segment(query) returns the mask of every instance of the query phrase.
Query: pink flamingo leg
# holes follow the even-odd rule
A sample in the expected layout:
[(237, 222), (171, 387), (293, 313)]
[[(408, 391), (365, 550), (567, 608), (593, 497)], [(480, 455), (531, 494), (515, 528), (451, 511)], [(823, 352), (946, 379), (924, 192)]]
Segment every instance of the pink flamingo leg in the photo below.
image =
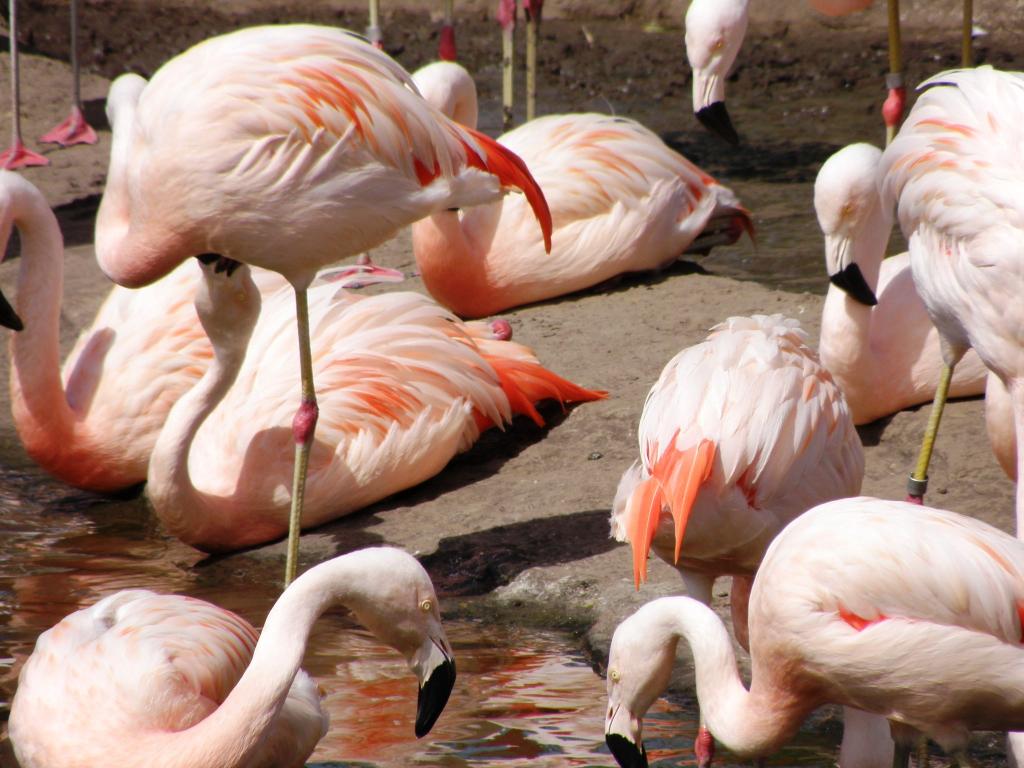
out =
[(78, 58), (77, 30), (78, 26), (77, 11), (77, 0), (72, 0), (70, 6), (71, 43), (70, 54), (73, 78), (72, 108), (69, 117), (42, 136), (39, 141), (43, 143), (55, 143), (65, 147), (83, 143), (92, 144), (97, 143), (97, 136), (94, 130), (86, 120), (81, 106), (80, 85), (80, 70)]
[(31, 166), (44, 166), (50, 164), (48, 159), (26, 148), (22, 140), (20, 122), (20, 93), (19, 70), (17, 42), (17, 27), (16, 0), (10, 0), (9, 7), (9, 25), (12, 93), (12, 118), (13, 138), (10, 147), (0, 154), (0, 167), (9, 170)]
[(453, 21), (453, 6), (454, 0), (444, 0), (443, 9), (443, 19), (439, 43), (439, 59), (445, 61), (456, 61), (456, 52), (455, 35)]

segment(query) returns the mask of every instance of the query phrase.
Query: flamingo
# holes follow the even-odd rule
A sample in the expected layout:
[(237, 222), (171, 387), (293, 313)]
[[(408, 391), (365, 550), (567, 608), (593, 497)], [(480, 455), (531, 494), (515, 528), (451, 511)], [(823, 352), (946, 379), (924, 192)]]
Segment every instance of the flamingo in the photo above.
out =
[[(923, 91), (898, 136), (883, 155), (878, 173), (885, 206), (897, 203), (900, 223), (909, 243), (914, 282), (941, 337), (945, 371), (939, 385), (919, 461), (908, 487), (911, 496), (920, 500), (926, 488), (928, 462), (952, 370), (969, 348), (973, 348), (987, 368), (999, 377), (1011, 398), (1016, 445), (1024, 438), (1024, 372), (1020, 331), (1023, 323), (1018, 300), (1021, 289), (1020, 213), (1011, 191), (1020, 182), (1021, 170), (1013, 149), (1020, 132), (1014, 118), (1024, 107), (1024, 77), (982, 67), (942, 73), (922, 83)], [(1017, 484), (1016, 515), (1018, 536), (1024, 533), (1024, 486)], [(1021, 477), (1021, 455), (1017, 454), (1016, 477)]]
[[(534, 119), (497, 139), (527, 162), (551, 206), (554, 227), (550, 257), (532, 228), (530, 211), (515, 196), (467, 211), (442, 210), (413, 225), (413, 248), (424, 283), (433, 296), (462, 316), (474, 317), (588, 288), (623, 273), (659, 269), (677, 260), (684, 252), (705, 251), (714, 244), (734, 242), (744, 229), (752, 233), (750, 214), (740, 205), (735, 195), (634, 120), (596, 114), (565, 114)], [(413, 78), (424, 97), (452, 119), (474, 126), (477, 114), (476, 90), (471, 75), (458, 64), (437, 61), (417, 71)]]
[[(639, 427), (640, 459), (625, 471), (616, 493), (611, 521), (612, 536), (631, 543), (635, 586), (646, 579), (649, 549), (679, 570), (689, 595), (709, 606), (714, 582), (720, 575), (732, 575), (731, 608), (737, 640), (747, 647), (747, 603), (754, 576), (771, 541), (788, 522), (818, 503), (859, 493), (864, 471), (863, 451), (841, 391), (804, 341), (805, 335), (795, 320), (776, 316), (733, 317), (712, 329), (706, 341), (681, 351), (665, 367), (646, 399)], [(711, 761), (706, 749), (711, 741), (698, 739), (698, 758)]]
[[(486, 323), (464, 324), (424, 295), (405, 291), (358, 298), (326, 284), (310, 289), (313, 370), (321, 383), (322, 425), (312, 452), (303, 526), (312, 526), (339, 517), (436, 475), (455, 454), (470, 447), (483, 429), (508, 423), (515, 412), (529, 414), (538, 425), (544, 424), (532, 403), (549, 396), (564, 402), (594, 400), (604, 395), (571, 384), (541, 367), (528, 349), (516, 343), (496, 340)], [(146, 493), (166, 528), (185, 542), (206, 551), (224, 551), (269, 541), (288, 531), (287, 480), (291, 436), (287, 419), (290, 385), (294, 378), (292, 325), (295, 313), (286, 291), (263, 300), (244, 267), (227, 276), (209, 264), (195, 305), (215, 350), (215, 359), (200, 382), (172, 408), (151, 457)]]
[(412, 556), (393, 547), (362, 549), (319, 564), (302, 575), (281, 596), (268, 614), (262, 633), (234, 613), (201, 600), (134, 589), (121, 591), (70, 615), (39, 637), (34, 652), (22, 668), (10, 715), (9, 732), (21, 768), (127, 768), (135, 766), (178, 768), (301, 767), (329, 727), (316, 684), (300, 667), (313, 622), (336, 604), (347, 607), (376, 637), (402, 654), (420, 682), (415, 729), (418, 738), (429, 732), (445, 705), (455, 680), (455, 662), (441, 623), (436, 595), (427, 573)]
[[(693, 107), (696, 117), (705, 127), (731, 144), (739, 144), (739, 138), (725, 106), (725, 81), (733, 66), (747, 29), (749, 0), (692, 0), (685, 18), (685, 41), (687, 57), (693, 72)], [(887, 127), (887, 144), (892, 138), (903, 114), (905, 97), (902, 73), (902, 49), (900, 35), (899, 0), (888, 0), (889, 49), (890, 71), (886, 79), (888, 96), (882, 108), (883, 118)], [(810, 6), (827, 16), (839, 16), (864, 10), (872, 5), (873, 0), (810, 0)], [(972, 0), (964, 0), (962, 57), (964, 66), (972, 65), (971, 36), (973, 12)]]
[(293, 421), (295, 452), (285, 582), (294, 577), (307, 467), (318, 414), (311, 367), (307, 289), (318, 268), (377, 246), (404, 226), (435, 211), (492, 202), (508, 187), (523, 189), (549, 242), (550, 216), (543, 194), (520, 159), (482, 134), (451, 122), (419, 97), (407, 73), (389, 57), (355, 35), (340, 29), (297, 24), (244, 29), (199, 43), (162, 66), (142, 92), (132, 125), (114, 133), (107, 184), (97, 217), (95, 248), (101, 269), (117, 283), (135, 288), (157, 279), (190, 256), (212, 253), (279, 272), (294, 286), (300, 359), (301, 403)]
[(9, 0), (9, 45), (11, 76), (11, 90), (12, 138), (11, 145), (0, 154), (0, 168), (14, 170), (22, 167), (43, 166), (49, 165), (49, 159), (27, 148), (22, 137), (20, 117), (20, 79), (17, 37), (17, 0)]
[[(666, 597), (644, 605), (616, 628), (608, 655), (606, 741), (621, 766), (647, 766), (641, 740), (643, 715), (667, 684), (679, 638), (687, 640), (694, 656), (698, 700), (713, 736), (738, 756), (767, 756), (785, 745), (814, 707), (834, 702), (891, 719), (898, 748), (893, 765), (905, 766), (917, 731), (933, 738), (946, 752), (964, 756), (971, 730), (1005, 730), (1024, 726), (1024, 691), (1021, 606), (1024, 602), (1024, 543), (981, 522), (949, 511), (864, 497), (832, 501), (808, 511), (787, 526), (768, 549), (754, 582), (749, 605), (752, 672), (749, 690), (740, 679), (730, 638), (720, 619), (708, 606), (687, 597)], [(936, 563), (956, 563), (954, 568), (937, 568)]]
[[(84, 143), (93, 144), (97, 143), (97, 135), (85, 118), (81, 100), (80, 83), (80, 69), (78, 57), (78, 0), (70, 0), (70, 57), (72, 69), (72, 104), (70, 114), (66, 119), (42, 136), (39, 141), (43, 143), (56, 143), (63, 147)], [(17, 1), (11, 0), (12, 5)]]
[[(823, 307), (819, 348), (820, 359), (842, 389), (855, 424), (864, 424), (931, 399), (940, 376), (942, 364), (938, 335), (914, 286), (908, 252), (883, 259), (892, 224), (890, 209), (882, 206), (875, 179), (882, 150), (867, 143), (846, 146), (828, 158), (816, 176), (814, 202), (818, 220), (825, 237), (825, 260), (831, 282)], [(985, 391), (987, 370), (974, 353), (968, 353), (953, 379), (951, 394), (958, 397), (978, 395)]]

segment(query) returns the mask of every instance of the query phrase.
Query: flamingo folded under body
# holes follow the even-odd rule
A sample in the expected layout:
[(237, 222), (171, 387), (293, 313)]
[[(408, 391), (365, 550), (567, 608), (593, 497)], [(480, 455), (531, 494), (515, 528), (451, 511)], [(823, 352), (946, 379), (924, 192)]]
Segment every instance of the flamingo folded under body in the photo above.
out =
[(648, 765), (642, 746), (642, 717), (667, 684), (679, 639), (686, 639), (693, 653), (699, 703), (711, 733), (737, 756), (767, 756), (790, 740), (810, 711), (826, 703), (838, 703), (890, 719), (899, 748), (893, 765), (906, 766), (917, 732), (930, 736), (947, 752), (963, 755), (971, 731), (1024, 728), (1024, 654), (1021, 613), (1024, 602), (1024, 543), (981, 522), (939, 509), (862, 497), (833, 501), (810, 510), (788, 525), (772, 543), (755, 578), (749, 606), (752, 669), (749, 689), (741, 682), (731, 641), (721, 620), (705, 605), (686, 597), (665, 597), (645, 605), (616, 628), (609, 653), (606, 740), (620, 765), (635, 768)]
[[(543, 368), (529, 350), (514, 342), (496, 340), (486, 322), (463, 323), (423, 294), (402, 291), (357, 298), (328, 284), (311, 288), (312, 367), (321, 385), (321, 424), (312, 452), (303, 526), (313, 526), (354, 511), (436, 475), (456, 453), (468, 449), (485, 427), (506, 425), (517, 412), (543, 423), (533, 404), (545, 398), (574, 403), (604, 396), (576, 386)], [(205, 551), (225, 551), (277, 539), (288, 530), (288, 484), (292, 435), (288, 413), (295, 366), (294, 311), (286, 291), (261, 300), (245, 268), (217, 274), (209, 264), (195, 304), (215, 350), (215, 359), (200, 382), (174, 405), (153, 451), (146, 492), (156, 512), (171, 533)]]
[[(855, 424), (864, 424), (932, 399), (943, 367), (939, 336), (913, 283), (908, 252), (883, 259), (893, 222), (891, 212), (882, 206), (875, 179), (882, 150), (864, 143), (847, 146), (831, 156), (821, 167), (816, 179), (814, 202), (819, 224), (825, 237), (825, 261), (831, 281), (822, 312), (819, 354), (822, 362), (842, 389)], [(988, 372), (975, 353), (969, 352), (956, 370), (949, 394), (960, 397), (983, 394)]]
[(295, 288), (302, 400), (294, 417), (295, 453), (285, 583), (294, 577), (306, 474), (318, 413), (311, 368), (307, 290), (318, 269), (378, 245), (414, 221), (435, 211), (492, 202), (513, 186), (525, 192), (549, 243), (551, 218), (542, 193), (519, 158), (484, 135), (453, 123), (422, 99), (400, 65), (360, 37), (340, 29), (300, 24), (246, 28), (199, 43), (160, 67), (143, 91), (131, 124), (114, 132), (107, 184), (97, 217), (96, 252), (101, 268), (117, 283), (134, 288), (154, 281), (191, 256), (212, 254), (280, 272)]
[(714, 580), (720, 575), (732, 575), (731, 609), (737, 641), (747, 646), (747, 601), (753, 579), (768, 546), (787, 523), (818, 503), (859, 493), (865, 464), (861, 444), (840, 389), (805, 342), (798, 322), (775, 315), (731, 318), (713, 329), (706, 341), (683, 350), (667, 364), (646, 399), (639, 427), (640, 459), (623, 474), (615, 497), (611, 522), (612, 536), (632, 545), (634, 579), (638, 587), (646, 576), (649, 549), (680, 570), (690, 596), (710, 605)]
[(290, 586), (271, 609), (261, 633), (237, 614), (200, 600), (178, 595), (162, 595), (143, 590), (124, 590), (70, 615), (39, 637), (34, 652), (22, 668), (9, 719), (9, 734), (21, 768), (299, 768), (329, 728), (316, 683), (300, 668), (311, 628), (320, 615), (337, 604), (348, 608), (373, 634), (402, 654), (419, 681), (415, 734), (425, 736), (443, 710), (455, 680), (455, 666), (429, 576), (413, 557), (397, 549), (382, 547), (356, 551), (315, 566)]
[[(498, 142), (518, 153), (543, 189), (554, 220), (550, 255), (520, 197), (510, 197), (465, 211), (441, 210), (413, 225), (413, 248), (425, 285), (434, 297), (462, 316), (476, 317), (585, 289), (627, 273), (662, 269), (688, 253), (705, 253), (714, 245), (734, 243), (744, 231), (753, 232), (750, 216), (733, 194), (639, 123), (625, 118), (596, 114), (569, 114), (540, 117), (498, 137)], [(475, 127), (477, 116), (477, 94), (471, 75), (458, 64), (437, 61), (415, 72), (413, 78), (424, 97), (452, 119)]]

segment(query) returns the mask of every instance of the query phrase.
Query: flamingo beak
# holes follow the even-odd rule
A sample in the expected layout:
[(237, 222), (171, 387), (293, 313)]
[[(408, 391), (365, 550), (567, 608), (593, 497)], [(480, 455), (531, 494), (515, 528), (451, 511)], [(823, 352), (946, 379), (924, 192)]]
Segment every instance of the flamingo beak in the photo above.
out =
[(857, 263), (851, 261), (847, 266), (830, 276), (830, 282), (841, 289), (861, 304), (868, 306), (875, 306), (878, 302), (877, 298), (865, 279)]
[(0, 325), (16, 331), (21, 331), (24, 327), (23, 322), (5, 297), (0, 291)]
[(447, 648), (447, 643), (443, 638), (439, 641), (429, 637), (424, 645), (429, 647), (422, 648), (419, 654), (427, 659), (422, 667), (428, 670), (421, 681), (419, 690), (415, 734), (420, 739), (430, 731), (445, 707), (455, 682), (456, 676), (455, 662)]
[(646, 749), (640, 737), (640, 720), (631, 716), (628, 708), (620, 704), (612, 709), (606, 721), (606, 743), (610, 751), (621, 768), (648, 768), (648, 763)]
[(698, 110), (695, 114), (699, 122), (707, 129), (733, 146), (739, 145), (739, 137), (733, 125), (724, 101), (716, 101)]

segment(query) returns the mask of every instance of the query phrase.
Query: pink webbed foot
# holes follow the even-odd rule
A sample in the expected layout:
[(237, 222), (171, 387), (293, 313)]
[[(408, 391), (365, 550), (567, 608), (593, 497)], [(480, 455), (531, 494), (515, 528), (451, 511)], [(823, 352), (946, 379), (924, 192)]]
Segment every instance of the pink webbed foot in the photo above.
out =
[(72, 107), (69, 117), (41, 137), (39, 141), (43, 143), (56, 143), (63, 147), (79, 144), (95, 144), (98, 140), (96, 133), (86, 120), (81, 108), (76, 105)]
[(7, 170), (12, 170), (24, 167), (49, 165), (50, 161), (45, 157), (28, 149), (20, 140), (16, 140), (9, 148), (0, 154), (0, 167)]

